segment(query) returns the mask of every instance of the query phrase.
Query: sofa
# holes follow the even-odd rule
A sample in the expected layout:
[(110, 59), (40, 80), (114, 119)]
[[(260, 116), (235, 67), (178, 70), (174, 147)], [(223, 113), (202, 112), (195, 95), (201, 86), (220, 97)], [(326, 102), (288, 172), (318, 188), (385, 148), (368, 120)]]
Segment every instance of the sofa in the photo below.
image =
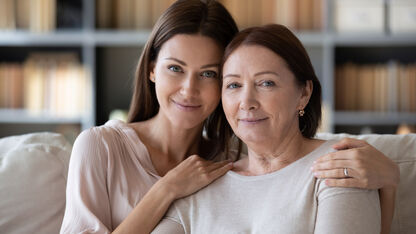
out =
[[(58, 233), (63, 217), (65, 206), (65, 190), (71, 146), (62, 135), (54, 133), (34, 133), (24, 135), (7, 137), (0, 139), (0, 233), (24, 234), (29, 233)], [(401, 174), (396, 199), (396, 206), (391, 233), (412, 234), (416, 233), (416, 134), (400, 135), (362, 135), (356, 136), (344, 134), (336, 134), (320, 133), (317, 138), (326, 139), (340, 139), (344, 137), (350, 137), (364, 139), (398, 163)]]

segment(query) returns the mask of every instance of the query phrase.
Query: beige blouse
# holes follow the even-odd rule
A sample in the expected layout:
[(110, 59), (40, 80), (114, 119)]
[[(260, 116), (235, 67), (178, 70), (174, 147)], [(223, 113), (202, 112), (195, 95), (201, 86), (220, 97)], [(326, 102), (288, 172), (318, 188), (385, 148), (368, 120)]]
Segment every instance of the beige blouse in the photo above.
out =
[(79, 135), (74, 144), (69, 165), (69, 171), (66, 194), (66, 209), (60, 233), (109, 233), (117, 227), (128, 215), (160, 177), (157, 173), (151, 161), (150, 156), (145, 146), (139, 138), (135, 131), (122, 121), (110, 120), (105, 125), (85, 130)]

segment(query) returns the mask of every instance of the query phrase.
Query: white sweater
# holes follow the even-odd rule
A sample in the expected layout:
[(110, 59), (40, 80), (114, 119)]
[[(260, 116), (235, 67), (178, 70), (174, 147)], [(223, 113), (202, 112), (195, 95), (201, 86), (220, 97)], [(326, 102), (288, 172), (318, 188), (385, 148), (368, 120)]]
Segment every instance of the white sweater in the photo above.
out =
[(324, 143), (312, 152), (282, 169), (269, 174), (258, 176), (243, 176), (231, 171), (205, 188), (192, 195), (176, 201), (171, 207), (166, 216), (155, 229), (153, 233), (240, 233), (327, 233), (336, 234), (349, 233), (362, 234), (380, 233), (381, 217), (378, 193), (374, 190), (335, 188), (326, 186), (323, 180), (315, 179), (310, 171), (313, 161), (322, 155), (332, 151), (331, 145), (336, 142), (329, 141)]

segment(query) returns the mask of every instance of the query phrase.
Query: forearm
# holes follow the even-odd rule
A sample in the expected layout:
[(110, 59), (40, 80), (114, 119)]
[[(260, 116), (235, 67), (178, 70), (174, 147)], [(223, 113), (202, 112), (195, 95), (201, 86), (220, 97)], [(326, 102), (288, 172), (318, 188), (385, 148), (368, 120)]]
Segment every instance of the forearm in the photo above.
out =
[(394, 213), (395, 203), (395, 198), (396, 188), (394, 187), (391, 187), (387, 188), (383, 188), (379, 190), (380, 201), (381, 211), (381, 234), (388, 234), (390, 233), (391, 225)]
[(174, 194), (169, 191), (165, 186), (158, 182), (150, 189), (139, 203), (121, 224), (115, 229), (113, 233), (150, 233), (163, 217), (170, 205), (175, 199)]

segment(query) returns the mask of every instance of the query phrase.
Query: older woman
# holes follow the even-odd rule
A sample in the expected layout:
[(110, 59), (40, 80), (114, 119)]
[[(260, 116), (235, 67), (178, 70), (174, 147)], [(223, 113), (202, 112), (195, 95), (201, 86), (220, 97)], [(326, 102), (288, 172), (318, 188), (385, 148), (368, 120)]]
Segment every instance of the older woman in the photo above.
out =
[(321, 88), (306, 52), (299, 40), (286, 28), (280, 25), (271, 25), (244, 30), (230, 43), (225, 52), (223, 69), (222, 102), (227, 119), (233, 131), (248, 147), (248, 156), (236, 162), (233, 170), (204, 189), (188, 197), (176, 201), (171, 207), (166, 217), (153, 232), (156, 233), (380, 233), (381, 225), (379, 197), (376, 190), (327, 187), (323, 180), (312, 177), (310, 169), (319, 156), (334, 151), (331, 146), (336, 142), (313, 139), (321, 116)]

